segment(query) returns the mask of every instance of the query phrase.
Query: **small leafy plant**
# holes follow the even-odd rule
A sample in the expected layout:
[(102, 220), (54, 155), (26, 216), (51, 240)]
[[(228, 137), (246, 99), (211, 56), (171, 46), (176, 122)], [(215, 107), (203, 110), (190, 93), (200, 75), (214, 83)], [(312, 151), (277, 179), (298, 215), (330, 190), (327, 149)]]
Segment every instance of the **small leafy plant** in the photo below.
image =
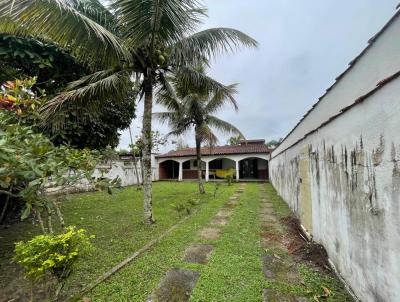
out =
[(73, 265), (78, 258), (92, 249), (91, 239), (95, 236), (88, 236), (85, 229), (80, 229), (70, 226), (65, 229), (63, 233), (59, 234), (49, 234), (39, 235), (26, 242), (22, 241), (16, 243), (15, 247), (13, 260), (24, 268), (25, 272), (25, 277), (31, 280), (31, 286), (46, 274), (50, 274), (55, 277), (60, 284), (56, 292), (56, 297), (58, 296), (66, 279), (70, 275)]
[(14, 261), (21, 265), (25, 270), (25, 277), (36, 280), (48, 273), (50, 273), (57, 278), (60, 282), (69, 276), (73, 264), (77, 259), (80, 256), (91, 249), (92, 245), (90, 241), (95, 236), (88, 236), (85, 229), (78, 229), (72, 226), (66, 228), (64, 232), (60, 234), (45, 234), (36, 236), (27, 242), (22, 241), (15, 243)]

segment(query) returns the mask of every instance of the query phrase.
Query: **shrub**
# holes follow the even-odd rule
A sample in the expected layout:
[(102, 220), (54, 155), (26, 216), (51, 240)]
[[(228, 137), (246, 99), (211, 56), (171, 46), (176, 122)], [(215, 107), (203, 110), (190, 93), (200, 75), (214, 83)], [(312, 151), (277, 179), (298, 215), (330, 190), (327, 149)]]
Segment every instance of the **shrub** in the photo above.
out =
[(35, 281), (47, 273), (51, 273), (60, 282), (67, 278), (71, 272), (72, 266), (79, 256), (80, 256), (92, 248), (90, 240), (94, 236), (87, 236), (85, 229), (77, 229), (74, 227), (67, 227), (63, 233), (55, 235), (51, 234), (39, 235), (26, 242), (17, 242), (15, 246), (14, 257), (14, 261), (21, 265), (25, 270), (25, 276)]

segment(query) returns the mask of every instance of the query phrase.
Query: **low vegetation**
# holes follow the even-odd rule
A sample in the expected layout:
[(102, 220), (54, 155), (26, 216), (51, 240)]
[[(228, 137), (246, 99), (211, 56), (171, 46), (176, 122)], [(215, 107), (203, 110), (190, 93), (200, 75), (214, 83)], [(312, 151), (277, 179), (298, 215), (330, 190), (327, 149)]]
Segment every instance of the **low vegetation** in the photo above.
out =
[[(114, 301), (123, 301), (122, 297), (135, 297), (151, 291), (152, 287), (164, 272), (161, 268), (166, 268), (176, 255), (168, 261), (168, 257), (176, 252), (179, 247), (183, 248), (185, 242), (191, 238), (190, 231), (198, 228), (199, 221), (207, 221), (211, 215), (233, 191), (235, 186), (220, 185), (215, 198), (211, 193), (199, 196), (197, 192), (195, 183), (167, 183), (162, 182), (154, 184), (154, 210), (157, 223), (149, 227), (142, 223), (142, 191), (137, 191), (135, 187), (131, 187), (114, 191), (112, 196), (102, 192), (97, 192), (71, 195), (67, 200), (59, 204), (64, 216), (66, 224), (86, 229), (88, 234), (96, 235), (92, 242), (95, 250), (78, 259), (70, 276), (66, 282), (61, 295), (62, 299), (76, 292), (99, 276), (143, 246), (152, 239), (157, 237), (167, 229), (182, 219), (182, 214), (177, 212), (172, 205), (179, 203), (183, 203), (191, 209), (192, 216), (182, 227), (189, 232), (166, 240), (172, 249), (165, 254), (161, 252), (166, 248), (164, 244), (159, 248), (155, 258), (145, 256), (126, 268), (94, 291), (95, 301), (110, 301), (109, 293), (103, 292), (102, 288), (107, 284), (120, 288), (124, 282), (128, 292), (112, 289)], [(0, 265), (2, 272), (0, 279), (1, 294), (0, 301), (12, 299), (17, 296), (22, 297), (28, 300), (30, 289), (30, 283), (23, 278), (24, 272), (17, 264), (12, 262), (14, 242), (25, 241), (42, 232), (37, 225), (32, 225), (29, 220), (5, 229), (0, 229), (0, 240), (1, 250)], [(48, 276), (44, 281), (34, 287), (36, 301), (41, 301), (53, 294), (57, 284)], [(134, 280), (142, 284), (138, 289), (130, 288), (135, 284)], [(60, 231), (61, 227), (57, 223), (54, 227), (56, 232)], [(214, 185), (209, 184), (210, 192)], [(130, 275), (124, 275), (130, 271)]]

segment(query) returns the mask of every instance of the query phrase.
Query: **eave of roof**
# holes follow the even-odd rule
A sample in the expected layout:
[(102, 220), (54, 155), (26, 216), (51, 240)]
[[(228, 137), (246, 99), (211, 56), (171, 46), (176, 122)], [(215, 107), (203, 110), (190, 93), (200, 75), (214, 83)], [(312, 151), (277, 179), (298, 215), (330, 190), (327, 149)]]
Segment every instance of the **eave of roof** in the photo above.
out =
[[(237, 155), (244, 154), (262, 154), (260, 153), (268, 154), (272, 151), (264, 144), (248, 144), (246, 145), (220, 146), (216, 146), (211, 148), (207, 147), (201, 147), (202, 153), (201, 151), (202, 156), (228, 155), (232, 155), (237, 154)], [(157, 155), (156, 158), (181, 157), (192, 157), (196, 155), (196, 148), (187, 148), (181, 150), (168, 152), (168, 153)]]

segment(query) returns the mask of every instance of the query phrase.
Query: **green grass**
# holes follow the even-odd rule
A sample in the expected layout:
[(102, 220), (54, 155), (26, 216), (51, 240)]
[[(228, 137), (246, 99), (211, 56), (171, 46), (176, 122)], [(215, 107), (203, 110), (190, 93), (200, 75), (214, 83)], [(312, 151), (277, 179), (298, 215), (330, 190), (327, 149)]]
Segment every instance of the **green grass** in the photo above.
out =
[[(64, 295), (73, 293), (78, 290), (134, 252), (151, 240), (182, 219), (182, 213), (178, 213), (173, 205), (182, 204), (192, 200), (199, 204), (193, 206), (199, 210), (186, 222), (194, 227), (199, 216), (206, 220), (211, 210), (216, 210), (221, 203), (226, 200), (233, 191), (235, 186), (220, 185), (215, 200), (213, 194), (215, 185), (208, 183), (206, 187), (208, 194), (200, 196), (198, 192), (196, 183), (174, 183), (160, 182), (154, 184), (153, 201), (154, 212), (157, 223), (151, 226), (147, 226), (142, 223), (143, 218), (142, 203), (142, 192), (133, 187), (117, 190), (111, 195), (99, 192), (70, 195), (66, 201), (62, 203), (62, 209), (66, 223), (87, 229), (89, 234), (95, 234), (94, 244), (96, 249), (94, 253), (79, 260), (73, 273), (68, 280), (64, 289)], [(13, 225), (10, 229), (0, 231), (1, 259), (0, 257), (1, 272), (0, 287), (10, 290), (10, 286), (18, 286), (25, 285), (28, 289), (27, 282), (23, 280), (22, 273), (15, 264), (10, 264), (14, 241), (26, 240), (41, 232), (39, 228), (27, 222)], [(111, 301), (108, 293), (103, 293), (103, 297), (95, 301)], [(132, 280), (130, 276), (127, 280), (122, 280), (120, 287)], [(123, 301), (124, 297), (122, 296), (113, 301)], [(153, 266), (154, 259), (148, 265)], [(164, 262), (161, 255), (160, 261)], [(130, 292), (126, 297), (131, 297)], [(132, 287), (130, 291), (136, 291)]]
[[(292, 257), (286, 250), (275, 246), (263, 252), (265, 252), (271, 255), (276, 254), (280, 256), (286, 267), (291, 267), (291, 270), (298, 274), (300, 282), (293, 283), (287, 280), (283, 277), (276, 281), (271, 280), (266, 282), (265, 287), (273, 290), (279, 293), (286, 294), (292, 294), (297, 296), (306, 297), (311, 301), (316, 301), (314, 297), (315, 297), (321, 301), (333, 302), (338, 301), (343, 302), (350, 301), (354, 301), (338, 278), (332, 273), (328, 273), (316, 267), (312, 264), (307, 262), (302, 262)], [(292, 214), (292, 213), (288, 206), (278, 194), (271, 184), (267, 184), (266, 189), (268, 200), (272, 203), (278, 218), (284, 218)], [(286, 226), (282, 225), (276, 226), (275, 230), (278, 232), (285, 232)], [(320, 298), (320, 296), (324, 294), (324, 287), (330, 290), (330, 295), (326, 298)], [(282, 276), (284, 276), (286, 272), (282, 271)]]
[(270, 183), (269, 182), (266, 186), (266, 192), (268, 196), (269, 201), (272, 203), (276, 214), (279, 219), (282, 218), (286, 217), (292, 214), (292, 213), (289, 207), (277, 193), (276, 191)]
[[(206, 184), (207, 194), (199, 196), (196, 183), (178, 183), (160, 182), (154, 184), (154, 210), (157, 223), (152, 226), (147, 226), (142, 223), (142, 192), (132, 187), (116, 191), (112, 196), (102, 193), (73, 194), (61, 205), (67, 224), (87, 229), (89, 234), (97, 235), (94, 240), (95, 252), (79, 260), (65, 287), (63, 298), (73, 294), (156, 237), (181, 220), (185, 215), (187, 205), (192, 206), (191, 216), (166, 237), (150, 249), (86, 295), (94, 301), (145, 301), (155, 289), (170, 268), (181, 268), (192, 269), (200, 272), (200, 278), (194, 289), (190, 302), (243, 301), (262, 301), (262, 290), (269, 287), (279, 293), (308, 297), (312, 302), (314, 297), (323, 293), (323, 286), (333, 291), (327, 301), (352, 301), (339, 281), (334, 276), (319, 272), (310, 264), (297, 262), (284, 250), (274, 246), (267, 253), (278, 254), (286, 264), (282, 270), (294, 270), (301, 281), (293, 283), (281, 277), (278, 281), (269, 281), (264, 278), (261, 265), (261, 255), (266, 252), (260, 246), (259, 185), (249, 183), (241, 196), (228, 225), (221, 228), (222, 232), (219, 239), (211, 242), (203, 241), (199, 238), (199, 230), (209, 226), (211, 220), (237, 188), (237, 184), (230, 186), (220, 184), (215, 199), (213, 195), (216, 184)], [(27, 223), (20, 223), (6, 230), (0, 230), (1, 255), (0, 260), (1, 269), (0, 288), (20, 287), (28, 282), (23, 280), (21, 270), (16, 269), (16, 264), (9, 264), (14, 241), (28, 239), (40, 232), (37, 227)], [(182, 261), (185, 250), (191, 244), (200, 242), (214, 244), (214, 250), (207, 265), (188, 264)], [(267, 184), (267, 193), (279, 218), (285, 217), (291, 213), (288, 207), (276, 193), (272, 186)], [(283, 225), (275, 229), (278, 233), (286, 231)], [(180, 212), (176, 211), (185, 208)]]
[(260, 256), (261, 252), (260, 243), (260, 230), (258, 210), (259, 209), (258, 188), (256, 184), (247, 184), (245, 191), (240, 198), (240, 202), (235, 209), (230, 222), (227, 226), (223, 228), (223, 233), (217, 242), (211, 244), (215, 244), (215, 250), (209, 262), (206, 266), (198, 266), (197, 268), (201, 273), (199, 281), (195, 288), (190, 301), (193, 302), (208, 301), (261, 301), (263, 287), (265, 280), (261, 270), (261, 263)]
[[(197, 212), (193, 213), (192, 217), (181, 225), (168, 236), (150, 250), (116, 274), (107, 281), (101, 284), (88, 295), (95, 301), (144, 301), (151, 294), (165, 274), (170, 268), (182, 266), (182, 259), (185, 249), (192, 243), (196, 241), (196, 237), (199, 230), (208, 223), (226, 201), (236, 187), (236, 185), (229, 186), (221, 185), (217, 195), (215, 199), (208, 194), (206, 195), (209, 201), (201, 206)], [(211, 193), (213, 185), (209, 185), (208, 189)]]

